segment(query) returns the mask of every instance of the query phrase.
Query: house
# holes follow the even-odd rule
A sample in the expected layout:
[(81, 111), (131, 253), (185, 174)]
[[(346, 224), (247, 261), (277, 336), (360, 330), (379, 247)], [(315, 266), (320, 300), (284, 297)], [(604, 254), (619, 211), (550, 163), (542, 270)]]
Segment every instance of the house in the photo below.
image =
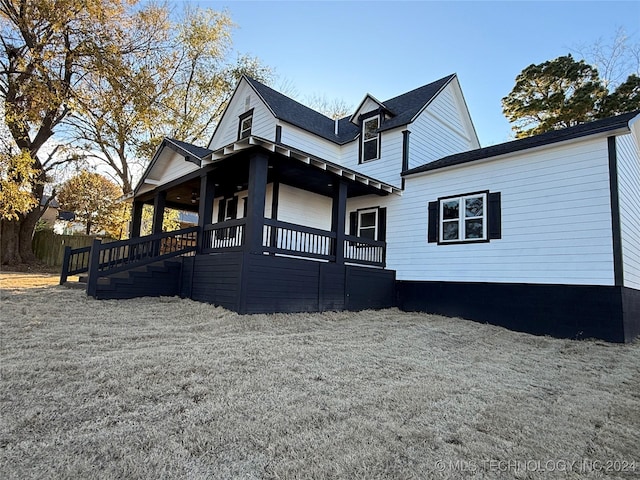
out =
[[(241, 313), (314, 311), (389, 307), (453, 315), (528, 332), (574, 338), (595, 337), (618, 342), (629, 341), (640, 333), (640, 117), (636, 112), (481, 149), (456, 75), (451, 75), (383, 102), (368, 93), (350, 116), (334, 121), (250, 78), (242, 77), (207, 147), (200, 147), (165, 138), (134, 192), (132, 237), (139, 237), (142, 204), (154, 204), (154, 236), (132, 239), (128, 245), (94, 248), (88, 292), (99, 299), (165, 293), (172, 278), (174, 290), (184, 296), (225, 306)], [(198, 212), (198, 226), (176, 233), (162, 232), (162, 213), (165, 207)], [(138, 282), (108, 277), (125, 272), (137, 257), (149, 262), (173, 255), (171, 272), (158, 267)]]

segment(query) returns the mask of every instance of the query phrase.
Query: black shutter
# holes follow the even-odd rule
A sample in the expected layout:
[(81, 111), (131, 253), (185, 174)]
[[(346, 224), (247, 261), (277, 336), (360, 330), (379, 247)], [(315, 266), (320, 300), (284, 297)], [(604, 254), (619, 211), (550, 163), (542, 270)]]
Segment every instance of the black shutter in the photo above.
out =
[(239, 197), (235, 196), (232, 198), (227, 200), (228, 203), (229, 201), (229, 207), (227, 208), (231, 210), (231, 215), (230, 219), (236, 219), (237, 217), (238, 198)]
[(221, 199), (218, 204), (218, 214), (217, 221), (220, 222), (224, 221), (225, 212), (226, 208), (226, 201), (225, 199)]
[(351, 212), (350, 215), (350, 235), (355, 236), (357, 236), (358, 220), (358, 216), (357, 212)]
[(488, 218), (488, 235), (489, 239), (501, 239), (501, 192), (489, 193)]
[(429, 202), (428, 207), (428, 232), (427, 239), (428, 243), (438, 243), (438, 218), (439, 204), (438, 200), (433, 202)]
[(386, 241), (386, 216), (387, 218), (386, 211), (386, 207), (378, 208), (378, 232), (377, 239), (380, 241)]
[(246, 218), (247, 216), (248, 201), (248, 197), (243, 197), (243, 214), (242, 218)]
[[(238, 198), (239, 197), (235, 196), (233, 198), (228, 200), (229, 204), (229, 208), (231, 211), (231, 215), (230, 219), (236, 219), (237, 217)], [(229, 236), (231, 237), (235, 237), (236, 235), (237, 227), (230, 227), (229, 230)]]
[[(226, 200), (223, 198), (219, 200), (218, 205), (218, 211), (217, 222), (223, 222), (224, 220), (225, 213), (226, 207)], [(217, 230), (216, 229), (215, 234), (216, 239), (223, 239), (225, 236), (223, 231), (221, 230)]]

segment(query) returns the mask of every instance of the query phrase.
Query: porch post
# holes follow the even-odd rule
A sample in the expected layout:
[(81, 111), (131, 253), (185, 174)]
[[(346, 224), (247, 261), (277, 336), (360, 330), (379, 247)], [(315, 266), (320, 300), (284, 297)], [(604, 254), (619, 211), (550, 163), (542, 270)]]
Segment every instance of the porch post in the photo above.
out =
[(246, 228), (245, 235), (245, 252), (252, 253), (262, 253), (262, 247), (264, 223), (264, 217), (266, 190), (268, 169), (268, 156), (264, 153), (260, 152), (253, 155), (250, 159), (248, 188)]
[(166, 191), (161, 191), (155, 194), (154, 201), (154, 208), (152, 228), (152, 234), (162, 233), (164, 212), (166, 196)]
[(197, 252), (201, 253), (204, 237), (204, 227), (212, 222), (213, 208), (213, 204), (215, 196), (215, 185), (213, 177), (213, 172), (210, 172), (200, 177), (200, 201), (198, 215), (198, 224), (200, 228), (197, 238)]
[(143, 207), (144, 203), (138, 200), (133, 201), (132, 209), (131, 228), (129, 236), (131, 238), (136, 238), (140, 237), (142, 216)]
[(332, 206), (332, 231), (336, 233), (335, 256), (335, 260), (336, 264), (344, 264), (344, 252), (345, 230), (346, 212), (347, 190), (347, 185), (345, 181), (340, 179), (334, 187), (334, 192)]

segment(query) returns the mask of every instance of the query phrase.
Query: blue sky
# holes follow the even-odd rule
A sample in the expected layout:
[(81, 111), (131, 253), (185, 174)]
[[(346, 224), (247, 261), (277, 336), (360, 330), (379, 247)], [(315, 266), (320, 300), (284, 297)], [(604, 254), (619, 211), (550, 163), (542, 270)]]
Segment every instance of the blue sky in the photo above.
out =
[(640, 2), (570, 1), (505, 2), (355, 1), (200, 1), (199, 5), (228, 12), (237, 26), (233, 33), (234, 50), (256, 56), (275, 70), (279, 78), (274, 85), (285, 83), (296, 90), (299, 99), (314, 95), (341, 99), (355, 107), (367, 92), (383, 101), (452, 73), (457, 73), (482, 147), (513, 139), (509, 124), (502, 114), (501, 99), (511, 91), (516, 77), (524, 67), (566, 54), (582, 45), (590, 45), (600, 38), (610, 40), (618, 27), (623, 27), (634, 43), (640, 42)]

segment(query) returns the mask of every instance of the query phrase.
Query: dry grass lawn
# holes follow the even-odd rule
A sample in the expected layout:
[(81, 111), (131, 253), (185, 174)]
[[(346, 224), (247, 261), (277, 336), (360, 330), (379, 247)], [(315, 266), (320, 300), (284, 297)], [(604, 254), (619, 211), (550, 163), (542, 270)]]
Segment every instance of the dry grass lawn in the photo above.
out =
[(83, 291), (59, 287), (55, 276), (0, 272), (2, 295), (0, 306), (0, 475), (3, 479), (46, 478), (278, 478), (398, 478), (638, 478), (640, 474), (640, 343), (618, 345), (597, 341), (574, 341), (532, 336), (462, 320), (393, 310), (319, 314), (240, 316), (218, 307), (176, 298), (99, 301), (87, 298)]

